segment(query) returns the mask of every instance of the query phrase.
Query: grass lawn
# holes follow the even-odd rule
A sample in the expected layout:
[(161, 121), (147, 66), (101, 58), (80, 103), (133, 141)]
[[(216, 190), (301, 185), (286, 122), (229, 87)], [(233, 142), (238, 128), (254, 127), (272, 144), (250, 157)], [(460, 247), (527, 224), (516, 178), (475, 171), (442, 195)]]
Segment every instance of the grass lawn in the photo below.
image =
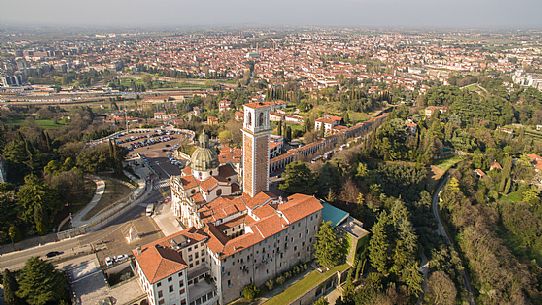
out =
[[(36, 120), (30, 120), (30, 122), (34, 122), (38, 127), (45, 129), (52, 129), (62, 127), (66, 125), (61, 122), (62, 121), (55, 122), (54, 120), (46, 119), (40, 119)], [(17, 125), (18, 126), (22, 125), (28, 120), (24, 119), (11, 119), (6, 122), (7, 125), (13, 126)]]
[(90, 202), (94, 195), (97, 187), (93, 180), (89, 179), (85, 179), (84, 182), (84, 190), (81, 191), (77, 197), (77, 199), (71, 202), (70, 201), (69, 209), (72, 214), (74, 214), (83, 208), (84, 208), (84, 206)]
[(463, 160), (463, 157), (461, 156), (457, 156), (457, 155), (445, 159), (439, 160), (435, 165), (444, 172), (446, 171), (454, 165)]
[(515, 203), (522, 201), (523, 197), (522, 191), (514, 191), (502, 197), (502, 200), (506, 202)]
[(302, 279), (295, 283), (279, 294), (273, 297), (267, 301), (262, 304), (268, 305), (279, 305), (288, 304), (294, 300), (304, 295), (308, 291), (314, 288), (332, 276), (337, 272), (346, 270), (350, 266), (347, 264), (342, 264), (344, 265), (337, 266), (323, 273), (316, 270), (314, 270), (309, 273)]
[(131, 189), (117, 180), (109, 178), (104, 177), (105, 189), (103, 194), (100, 200), (97, 205), (86, 214), (83, 218), (83, 220), (87, 220), (94, 216), (103, 210), (107, 208), (117, 201), (129, 195), (131, 191)]

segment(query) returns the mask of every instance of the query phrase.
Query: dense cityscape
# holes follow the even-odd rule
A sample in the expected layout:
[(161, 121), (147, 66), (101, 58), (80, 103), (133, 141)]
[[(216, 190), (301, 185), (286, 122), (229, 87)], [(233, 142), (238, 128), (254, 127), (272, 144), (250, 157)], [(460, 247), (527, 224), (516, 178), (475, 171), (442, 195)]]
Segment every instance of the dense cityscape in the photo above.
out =
[(221, 29), (107, 30), (56, 31), (0, 28), (0, 208), (0, 290), (4, 304), (117, 304), (122, 305), (323, 304), (541, 304), (542, 292), (542, 30), (398, 30), (351, 27), (238, 26)]

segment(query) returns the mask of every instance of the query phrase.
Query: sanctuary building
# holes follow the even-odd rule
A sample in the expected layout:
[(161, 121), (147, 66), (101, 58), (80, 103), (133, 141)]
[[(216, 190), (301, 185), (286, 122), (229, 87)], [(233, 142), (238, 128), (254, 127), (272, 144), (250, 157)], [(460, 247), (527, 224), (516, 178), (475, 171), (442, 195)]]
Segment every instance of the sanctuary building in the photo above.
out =
[(242, 168), (239, 176), (232, 163), (220, 164), (216, 153), (209, 145), (209, 138), (203, 133), (199, 138), (199, 147), (192, 155), (189, 163), (180, 176), (172, 177), (170, 181), (173, 213), (187, 229), (134, 249), (135, 267), (142, 288), (146, 292), (151, 305), (192, 305), (225, 304), (239, 298), (244, 287), (251, 284), (260, 286), (296, 265), (311, 260), (316, 233), (322, 220), (322, 204), (314, 195), (294, 194), (285, 198), (275, 195), (269, 191), (269, 139), (271, 132), (270, 115), (275, 103), (269, 102), (255, 102), (244, 105), (243, 118)]

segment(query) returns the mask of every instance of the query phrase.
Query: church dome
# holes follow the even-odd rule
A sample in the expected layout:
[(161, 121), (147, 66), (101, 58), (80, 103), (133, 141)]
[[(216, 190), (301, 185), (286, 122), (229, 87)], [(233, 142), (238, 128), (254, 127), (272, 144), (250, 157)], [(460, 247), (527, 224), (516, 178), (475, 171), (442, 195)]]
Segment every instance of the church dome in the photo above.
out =
[(199, 145), (201, 146), (196, 149), (191, 156), (191, 163), (190, 165), (193, 170), (200, 171), (207, 171), (211, 169), (217, 168), (219, 165), (218, 156), (213, 150), (208, 147), (208, 136), (203, 132), (199, 138)]

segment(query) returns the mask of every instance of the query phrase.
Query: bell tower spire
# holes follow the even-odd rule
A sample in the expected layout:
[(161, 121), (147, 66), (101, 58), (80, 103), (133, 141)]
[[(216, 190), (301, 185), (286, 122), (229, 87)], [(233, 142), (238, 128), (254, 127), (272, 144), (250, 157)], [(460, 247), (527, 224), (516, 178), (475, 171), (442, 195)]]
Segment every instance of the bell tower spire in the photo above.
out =
[(242, 159), (243, 173), (242, 182), (243, 180), (243, 192), (253, 197), (261, 191), (269, 191), (269, 135), (271, 134), (270, 115), (273, 103), (267, 102), (256, 102), (243, 105), (244, 111), (244, 118), (242, 131), (243, 135), (243, 155)]

